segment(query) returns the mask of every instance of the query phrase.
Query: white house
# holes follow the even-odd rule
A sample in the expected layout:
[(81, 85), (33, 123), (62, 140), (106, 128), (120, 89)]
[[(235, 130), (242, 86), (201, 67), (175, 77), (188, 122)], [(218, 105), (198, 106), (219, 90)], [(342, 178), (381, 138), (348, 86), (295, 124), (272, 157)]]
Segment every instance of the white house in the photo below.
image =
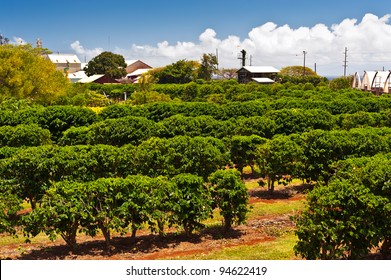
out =
[(50, 61), (56, 65), (57, 70), (61, 71), (65, 73), (73, 73), (82, 70), (81, 65), (81, 63), (77, 55), (73, 54), (48, 54), (47, 57)]

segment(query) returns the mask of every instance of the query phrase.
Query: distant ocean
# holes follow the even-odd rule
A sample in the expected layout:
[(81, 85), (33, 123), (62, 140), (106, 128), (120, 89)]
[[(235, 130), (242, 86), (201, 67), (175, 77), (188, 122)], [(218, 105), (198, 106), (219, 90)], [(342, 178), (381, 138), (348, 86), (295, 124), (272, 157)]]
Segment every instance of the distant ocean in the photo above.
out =
[(333, 79), (341, 77), (342, 76), (324, 76), (329, 80), (333, 80)]

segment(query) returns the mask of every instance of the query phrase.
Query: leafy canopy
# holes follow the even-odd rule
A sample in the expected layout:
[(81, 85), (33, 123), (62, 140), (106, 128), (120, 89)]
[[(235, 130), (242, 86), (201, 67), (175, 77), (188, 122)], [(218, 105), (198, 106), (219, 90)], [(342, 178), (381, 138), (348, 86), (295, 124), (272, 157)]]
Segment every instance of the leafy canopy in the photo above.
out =
[(65, 95), (71, 83), (55, 68), (54, 64), (40, 55), (41, 51), (39, 49), (35, 49), (29, 45), (22, 46), (4, 45), (0, 45), (0, 96), (4, 98), (30, 99), (39, 103), (48, 104), (52, 103), (59, 97)]
[(115, 53), (105, 51), (100, 54), (92, 59), (87, 65), (84, 70), (89, 77), (95, 74), (104, 74), (108, 76), (116, 79), (124, 77), (127, 74), (125, 69), (127, 65), (126, 64), (123, 56), (118, 54), (113, 54)]

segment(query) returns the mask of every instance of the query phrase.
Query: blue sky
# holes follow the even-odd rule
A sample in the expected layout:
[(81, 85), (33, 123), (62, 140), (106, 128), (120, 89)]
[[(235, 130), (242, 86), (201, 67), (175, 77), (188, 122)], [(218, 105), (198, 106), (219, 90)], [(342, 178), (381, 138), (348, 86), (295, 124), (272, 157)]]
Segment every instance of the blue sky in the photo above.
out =
[[(354, 55), (364, 55), (373, 52), (384, 54), (376, 58), (377, 65), (369, 65), (373, 67), (391, 67), (387, 63), (391, 58), (384, 44), (377, 44), (375, 49), (370, 49), (366, 46), (358, 47), (357, 44), (365, 44), (362, 39), (352, 38), (351, 33), (367, 32), (372, 27), (378, 29), (377, 25), (385, 29), (388, 42), (390, 23), (387, 15), (391, 13), (390, 1), (330, 0), (326, 1), (284, 0), (263, 1), (259, 0), (219, 0), (211, 1), (201, 0), (133, 1), (73, 0), (63, 1), (37, 0), (33, 1), (21, 0), (2, 0), (0, 5), (2, 12), (0, 18), (0, 33), (14, 41), (21, 41), (35, 44), (36, 38), (41, 38), (44, 46), (56, 52), (77, 53), (81, 60), (87, 60), (105, 49), (122, 54), (128, 59), (142, 59), (154, 66), (159, 66), (173, 62), (178, 59), (196, 59), (204, 52), (214, 52), (217, 48), (221, 53), (221, 66), (237, 67), (236, 52), (243, 48), (247, 48), (253, 62), (259, 64), (274, 64), (279, 67), (301, 63), (300, 53), (304, 50), (308, 51), (308, 64), (317, 63), (326, 75), (339, 71), (345, 43), (352, 52), (350, 58), (354, 59), (351, 63), (360, 60), (356, 68), (365, 67), (363, 58), (355, 59)], [(332, 48), (329, 52), (311, 46), (318, 41), (318, 37), (334, 46), (323, 45), (323, 49)], [(315, 33), (321, 33), (305, 41), (302, 32), (314, 33), (313, 28), (322, 23), (324, 28), (316, 28)], [(357, 27), (350, 30), (344, 27), (342, 23), (348, 19), (356, 19), (356, 22), (350, 22), (350, 27)], [(340, 34), (332, 28), (340, 25), (344, 31)], [(265, 41), (273, 40), (276, 45), (263, 43), (261, 39)], [(368, 18), (368, 24), (364, 27), (363, 18)], [(334, 50), (337, 39), (339, 49)], [(367, 17), (368, 13), (379, 19)], [(330, 34), (336, 38), (329, 41)], [(343, 35), (346, 40), (338, 40)], [(369, 45), (377, 42), (367, 41)]]

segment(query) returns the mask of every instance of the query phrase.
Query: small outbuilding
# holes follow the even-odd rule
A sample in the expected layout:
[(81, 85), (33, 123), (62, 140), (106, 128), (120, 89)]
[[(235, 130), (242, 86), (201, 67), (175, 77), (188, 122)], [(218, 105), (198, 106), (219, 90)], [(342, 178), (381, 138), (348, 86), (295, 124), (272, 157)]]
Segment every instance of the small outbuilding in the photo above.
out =
[(274, 83), (276, 77), (279, 72), (279, 70), (271, 66), (245, 66), (243, 67), (237, 71), (238, 77), (238, 82), (241, 83), (247, 83), (253, 81), (257, 82), (258, 83), (268, 83), (266, 84)]
[(144, 62), (140, 60), (126, 60), (125, 63), (127, 64), (126, 71), (127, 73), (126, 78), (132, 83), (137, 83), (139, 78), (141, 77), (141, 75), (147, 72), (153, 68)]

